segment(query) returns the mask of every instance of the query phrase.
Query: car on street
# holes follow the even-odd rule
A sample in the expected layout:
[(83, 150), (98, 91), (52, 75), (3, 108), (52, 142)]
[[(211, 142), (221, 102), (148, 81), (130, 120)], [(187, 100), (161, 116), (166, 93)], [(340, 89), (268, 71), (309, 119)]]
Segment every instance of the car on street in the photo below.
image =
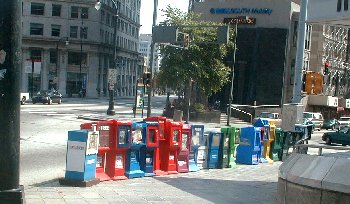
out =
[(350, 126), (350, 117), (346, 116), (342, 116), (344, 117), (340, 117), (338, 121), (339, 122), (339, 126), (341, 127)]
[(32, 102), (33, 104), (40, 103), (46, 104), (51, 105), (49, 104), (56, 103), (61, 104), (62, 102), (62, 96), (58, 91), (54, 90), (42, 90), (38, 92), (37, 93), (36, 95), (32, 97)]
[(311, 125), (312, 126), (311, 133), (313, 133), (315, 128), (315, 124), (308, 119), (307, 118), (303, 118), (303, 123), (301, 124), (306, 125)]
[(339, 123), (337, 119), (327, 119), (329, 120), (325, 120), (325, 122), (323, 124), (322, 129), (327, 129), (325, 130), (332, 129), (330, 130), (339, 129)]
[(323, 120), (324, 122), (323, 115), (321, 113), (317, 112), (303, 112), (303, 118), (306, 119), (310, 120), (314, 125), (314, 129), (321, 130), (321, 129), (323, 125)]
[(350, 145), (350, 127), (342, 127), (342, 128), (336, 131), (328, 132), (323, 134), (322, 139), (322, 140), (326, 142), (326, 144), (330, 145), (333, 143), (342, 144), (343, 146), (348, 145)]

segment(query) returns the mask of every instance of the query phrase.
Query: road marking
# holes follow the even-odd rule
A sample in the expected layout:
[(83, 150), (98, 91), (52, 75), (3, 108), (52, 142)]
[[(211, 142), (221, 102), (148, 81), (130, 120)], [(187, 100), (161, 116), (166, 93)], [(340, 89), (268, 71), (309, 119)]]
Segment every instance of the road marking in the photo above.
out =
[(57, 112), (53, 112), (43, 111), (29, 111), (29, 113), (33, 113), (37, 114), (35, 113), (44, 114), (57, 114)]

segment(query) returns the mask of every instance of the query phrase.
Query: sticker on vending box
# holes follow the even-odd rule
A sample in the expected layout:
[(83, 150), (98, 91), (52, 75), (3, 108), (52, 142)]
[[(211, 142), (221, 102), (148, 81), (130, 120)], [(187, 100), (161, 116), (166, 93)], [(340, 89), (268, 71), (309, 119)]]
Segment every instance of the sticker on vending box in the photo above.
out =
[(116, 158), (115, 168), (123, 168), (123, 159), (122, 155), (117, 155)]
[(103, 166), (102, 165), (103, 161), (102, 156), (98, 156), (97, 159), (96, 167), (98, 168)]
[(148, 157), (147, 159), (146, 157), (146, 163), (152, 163), (152, 158)]

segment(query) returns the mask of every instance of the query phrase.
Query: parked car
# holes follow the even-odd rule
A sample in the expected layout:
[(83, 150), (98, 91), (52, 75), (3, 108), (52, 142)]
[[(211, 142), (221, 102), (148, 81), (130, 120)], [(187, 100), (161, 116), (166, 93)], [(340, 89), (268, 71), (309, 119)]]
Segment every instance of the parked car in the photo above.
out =
[(350, 117), (344, 116), (342, 118), (341, 116), (339, 120), (338, 120), (340, 128), (341, 127), (350, 126)]
[(306, 125), (312, 125), (312, 128), (311, 133), (313, 133), (315, 128), (315, 124), (308, 119), (307, 118), (303, 118), (303, 123), (301, 124)]
[(330, 120), (326, 120), (323, 124), (322, 128), (327, 130), (329, 129), (333, 130), (335, 129), (339, 129), (339, 123), (337, 119), (328, 119)]
[(350, 145), (350, 127), (343, 127), (339, 130), (334, 132), (328, 132), (323, 134), (322, 139), (322, 140), (326, 142), (326, 144), (330, 145), (333, 143), (342, 144), (343, 146), (348, 145)]
[(306, 119), (310, 120), (313, 124), (314, 122), (314, 129), (321, 130), (321, 129), (323, 125), (323, 115), (321, 113), (317, 112), (304, 112), (303, 114), (303, 118)]
[(42, 90), (38, 92), (37, 93), (33, 98), (32, 96), (32, 102), (33, 104), (40, 103), (46, 104), (46, 103), (50, 105), (50, 104), (55, 103), (61, 104), (62, 102), (62, 96), (58, 91), (54, 90)]

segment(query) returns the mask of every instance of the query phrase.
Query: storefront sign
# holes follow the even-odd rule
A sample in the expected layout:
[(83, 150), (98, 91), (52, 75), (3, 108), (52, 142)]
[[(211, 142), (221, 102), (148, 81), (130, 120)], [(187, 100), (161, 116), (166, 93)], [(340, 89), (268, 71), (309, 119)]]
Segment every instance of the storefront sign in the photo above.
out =
[(264, 14), (271, 15), (272, 11), (272, 9), (266, 8), (211, 8), (210, 11), (211, 14)]
[(240, 24), (255, 25), (256, 23), (256, 18), (248, 18), (250, 17), (246, 18), (244, 15), (244, 17), (228, 18), (224, 18), (223, 24), (224, 23), (230, 25)]

